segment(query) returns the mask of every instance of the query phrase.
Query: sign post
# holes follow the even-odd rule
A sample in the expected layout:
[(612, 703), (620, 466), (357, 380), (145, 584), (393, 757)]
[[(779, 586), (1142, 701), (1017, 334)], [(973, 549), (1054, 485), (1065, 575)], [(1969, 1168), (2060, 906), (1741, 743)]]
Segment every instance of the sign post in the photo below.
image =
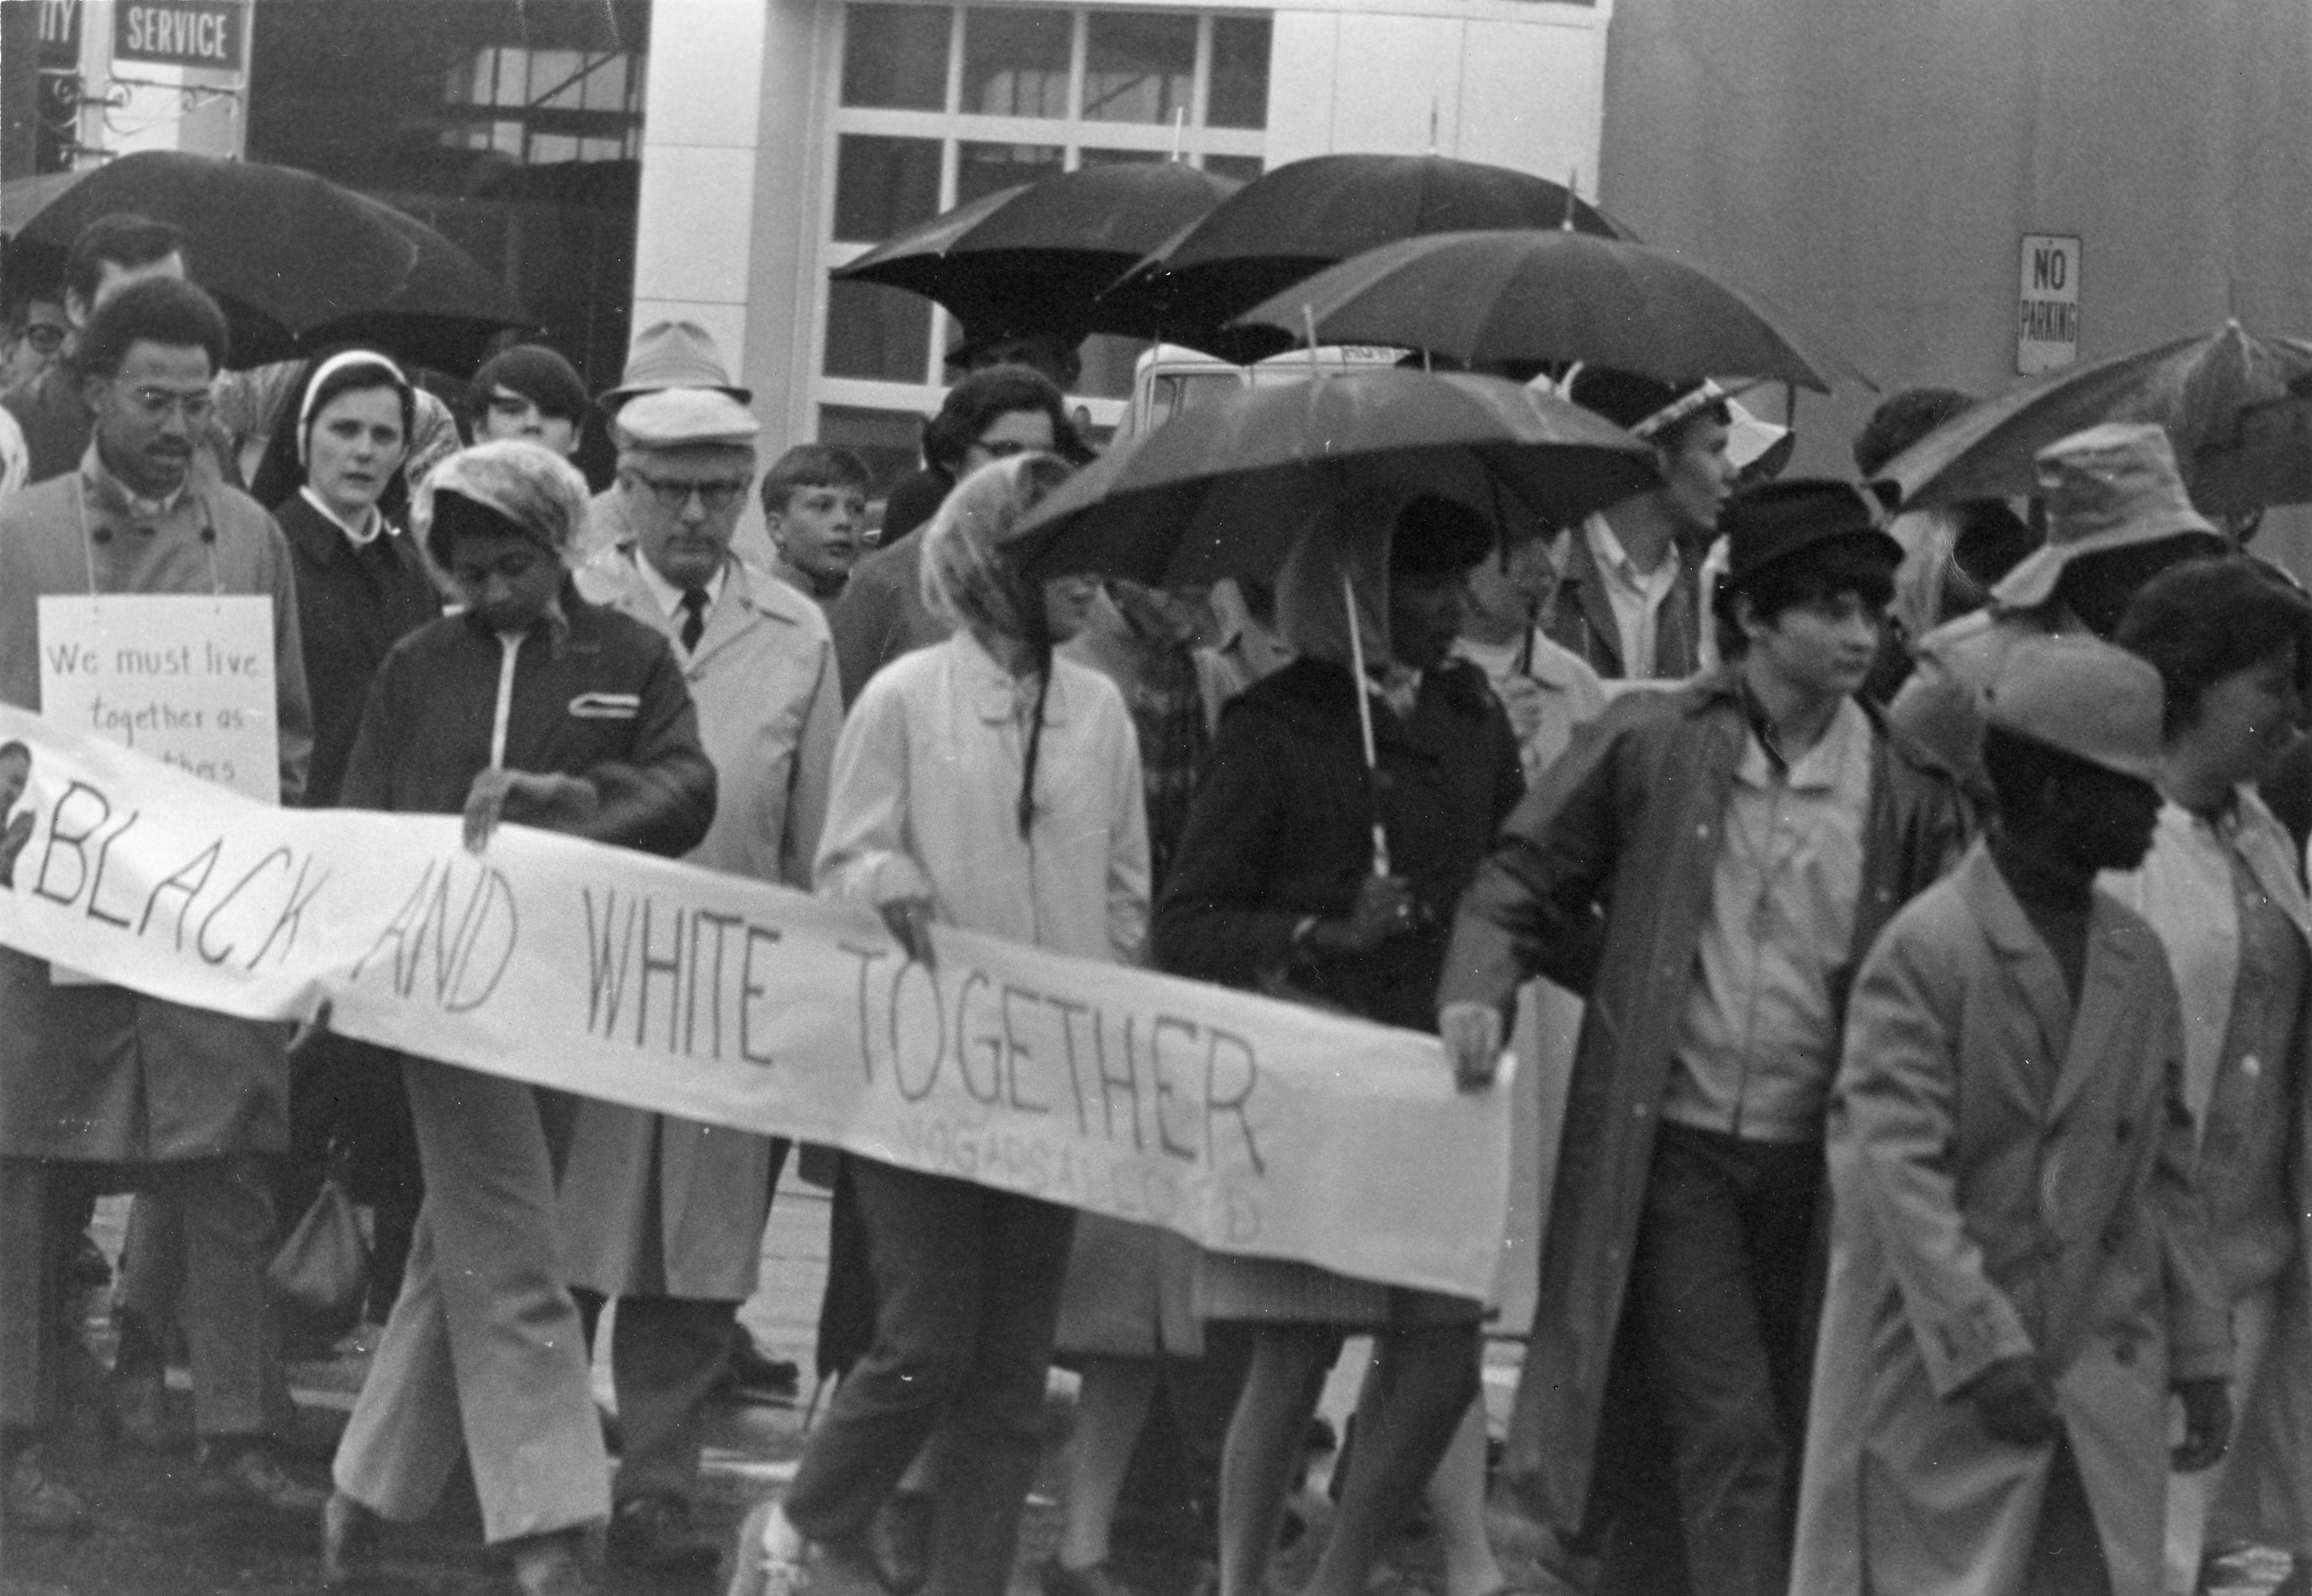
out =
[(2021, 241), (2016, 371), (2022, 375), (2038, 374), (2072, 364), (2078, 360), (2082, 241), (2077, 236), (2025, 234)]

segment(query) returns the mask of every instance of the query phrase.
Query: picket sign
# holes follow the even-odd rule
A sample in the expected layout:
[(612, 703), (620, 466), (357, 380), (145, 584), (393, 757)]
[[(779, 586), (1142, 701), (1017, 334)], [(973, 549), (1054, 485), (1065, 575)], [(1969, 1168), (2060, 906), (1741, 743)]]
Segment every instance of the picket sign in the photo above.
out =
[(935, 969), (909, 960), (867, 908), (522, 827), (504, 827), (479, 856), (462, 848), (457, 818), (271, 809), (130, 750), (0, 705), (0, 943), (155, 996), (254, 1019), (303, 1019), (328, 1002), (338, 1032), (492, 1074), (712, 1123), (837, 1145), (862, 1155), (1169, 1228), (1215, 1250), (1297, 1259), (1372, 1280), (1484, 1298), (1496, 1283), (1509, 1185), (1510, 1084), (1460, 1094), (1435, 1039), (1150, 972), (1072, 959), (945, 928), (935, 933)]

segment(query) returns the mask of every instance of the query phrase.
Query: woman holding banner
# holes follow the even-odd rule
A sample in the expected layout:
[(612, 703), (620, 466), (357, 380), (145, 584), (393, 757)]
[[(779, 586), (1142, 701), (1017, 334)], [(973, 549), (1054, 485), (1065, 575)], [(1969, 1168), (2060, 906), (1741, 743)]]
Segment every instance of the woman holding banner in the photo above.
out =
[[(1171, 972), (1265, 990), (1406, 1028), (1433, 1029), (1433, 995), (1454, 907), (1523, 789), (1517, 740), (1482, 671), (1449, 656), (1462, 626), (1466, 576), (1493, 542), (1484, 519), (1455, 501), (1414, 498), (1381, 526), (1322, 522), (1302, 535), (1278, 577), (1277, 620), (1298, 659), (1230, 704), (1191, 809), (1154, 926), (1157, 958)], [(1437, 1468), (1479, 1388), (1478, 1302), (1353, 1280), (1301, 1263), (1204, 1254), (1197, 1283), (1198, 1311), (1210, 1319), (1250, 1326), (1255, 1351), (1222, 1459), (1220, 1596), (1258, 1596), (1322, 1376), (1349, 1333), (1375, 1333), (1380, 1357), (1366, 1381), (1341, 1509), (1309, 1590), (1315, 1596), (1360, 1596), (1380, 1548)], [(1371, 752), (1360, 732), (1359, 688), (1370, 694)], [(1361, 653), (1370, 673), (1361, 685), (1349, 662)], [(1449, 1586), (1463, 1589), (1465, 1570), (1449, 1569)], [(1358, 589), (1353, 619), (1344, 597)]]
[[(464, 813), (468, 845), (478, 852), (502, 819), (672, 857), (696, 845), (713, 820), (716, 780), (672, 646), (654, 629), (581, 598), (568, 571), (586, 518), (585, 485), (567, 462), (529, 442), (485, 443), (448, 458), (420, 489), (426, 555), (466, 607), (403, 640), (373, 681), (339, 796), (345, 806), (417, 813)], [(552, 1094), (517, 1082), (412, 1056), (403, 1070), (427, 1185), (401, 1290), (338, 1450), (323, 1532), (323, 1583), (345, 1583), (379, 1518), (409, 1521), (430, 1512), (461, 1455), (469, 1455), (486, 1539), (509, 1550), (524, 1596), (581, 1596), (594, 1587), (582, 1557), (585, 1528), (609, 1517), (608, 1470), (577, 1312), (563, 1278), (551, 1145), (564, 1118)]]
[[(923, 535), (923, 601), (956, 629), (947, 641), (894, 660), (859, 695), (839, 742), (817, 873), (820, 891), (873, 905), (912, 959), (930, 962), (933, 920), (1082, 958), (1127, 963), (1138, 960), (1147, 916), (1148, 851), (1141, 771), (1132, 722), (1117, 690), (1099, 673), (1053, 656), (1054, 627), (1044, 598), (997, 550), (1002, 536), (1068, 474), (1059, 459), (1038, 452), (988, 464), (962, 481)], [(857, 1158), (851, 1168), (868, 1237), (877, 1304), (874, 1346), (842, 1385), (807, 1445), (784, 1500), (758, 1505), (740, 1530), (731, 1596), (794, 1596), (810, 1579), (815, 1559), (854, 1556), (879, 1508), (929, 1438), (939, 1435), (928, 1584), (934, 1596), (1002, 1596), (1009, 1581), (1020, 1513), (1038, 1459), (1042, 1398), (1074, 1223), (1073, 1211), (1021, 1196)]]

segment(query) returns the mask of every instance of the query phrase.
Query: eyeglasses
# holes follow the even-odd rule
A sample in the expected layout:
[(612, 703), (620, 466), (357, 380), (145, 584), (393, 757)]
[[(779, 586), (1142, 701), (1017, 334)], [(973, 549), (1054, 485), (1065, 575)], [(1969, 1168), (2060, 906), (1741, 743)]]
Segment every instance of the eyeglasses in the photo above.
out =
[(687, 508), (694, 494), (708, 513), (720, 513), (738, 504), (750, 487), (750, 478), (743, 478), (694, 482), (654, 478), (639, 471), (627, 471), (627, 478), (649, 490), (661, 508), (671, 513), (679, 513)]
[(197, 425), (206, 423), (214, 409), (214, 399), (208, 389), (183, 391), (150, 388), (131, 390), (130, 397), (147, 418), (156, 423), (164, 419), (172, 412), (181, 416), (188, 423)]

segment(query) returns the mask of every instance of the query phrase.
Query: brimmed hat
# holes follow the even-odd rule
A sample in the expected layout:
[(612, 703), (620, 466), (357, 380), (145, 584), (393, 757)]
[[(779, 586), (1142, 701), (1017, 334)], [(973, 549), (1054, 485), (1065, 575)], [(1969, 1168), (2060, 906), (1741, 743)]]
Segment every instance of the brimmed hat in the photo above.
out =
[(623, 405), (610, 425), (621, 448), (670, 449), (699, 445), (752, 446), (759, 433), (759, 425), (751, 412), (725, 391), (715, 388), (674, 388), (643, 393)]
[(2035, 459), (2038, 495), (2047, 508), (2047, 531), (2045, 543), (2016, 566), (1992, 591), (1994, 602), (2009, 609), (2034, 608), (2052, 599), (2064, 568), (2080, 557), (2185, 536), (2203, 537), (2220, 548), (2225, 541), (2215, 527), (2193, 506), (2181, 478), (2172, 444), (2163, 427), (2147, 423), (2107, 423), (2071, 435), (2045, 448)]
[(635, 338), (620, 384), (599, 397), (604, 409), (616, 409), (640, 394), (671, 388), (705, 388), (718, 390), (742, 405), (752, 403), (752, 390), (734, 384), (712, 336), (702, 326), (687, 320), (668, 320), (651, 324)]
[(1721, 512), (1721, 526), (1729, 544), (1728, 581), (1738, 588), (1762, 569), (1834, 543), (1845, 543), (1881, 558), (1890, 571), (1903, 560), (1903, 546), (1881, 527), (1870, 504), (1858, 489), (1844, 482), (1825, 478), (1799, 478), (1762, 486), (1735, 496)]
[(2159, 672), (2145, 660), (2118, 646), (2084, 634), (2060, 634), (2020, 640), (2004, 655), (1989, 695), (1988, 723), (2009, 733), (2049, 746), (2112, 771), (2146, 782), (2157, 782), (2162, 747), (2164, 690)]

